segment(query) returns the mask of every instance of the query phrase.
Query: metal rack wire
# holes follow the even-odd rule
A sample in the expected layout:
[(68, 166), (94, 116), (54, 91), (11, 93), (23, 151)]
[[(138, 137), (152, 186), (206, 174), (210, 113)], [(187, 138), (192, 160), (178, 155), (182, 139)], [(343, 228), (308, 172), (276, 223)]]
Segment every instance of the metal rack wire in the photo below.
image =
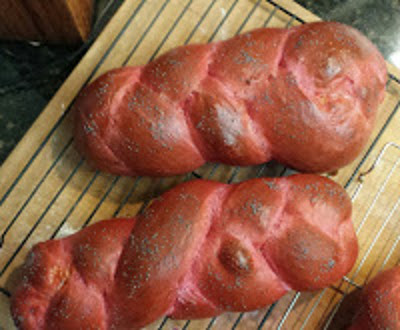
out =
[[(53, 205), (80, 169), (84, 162), (81, 157), (54, 196), (17, 247), (0, 271), (0, 277), (3, 276), (25, 244), (31, 237)], [(72, 138), (67, 140), (50, 166), (1, 234), (0, 239), (0, 248), (6, 242), (8, 233), (18, 222), (20, 216), (51, 173), (59, 164), (61, 160), (72, 146)], [(276, 15), (287, 15), (287, 27), (294, 24), (304, 23), (303, 19), (292, 13), (272, 0), (257, 0), (250, 11), (246, 14), (235, 34), (239, 34), (263, 3), (269, 5), (270, 9), (266, 14), (263, 26), (267, 26)], [(65, 111), (58, 121), (48, 134), (14, 181), (0, 199), (0, 207), (5, 202), (34, 161), (53, 137), (54, 133), (66, 119), (71, 109), (71, 105)], [(73, 204), (53, 232), (49, 235), (49, 239), (58, 237), (62, 228), (99, 176), (101, 172), (94, 172), (84, 188), (79, 194)], [(85, 85), (95, 76), (101, 66), (135, 17), (139, 14), (146, 0), (142, 0), (139, 4), (102, 58), (88, 77)], [(164, 11), (171, 0), (164, 0), (161, 6), (149, 22), (143, 33), (133, 46), (123, 64), (127, 64)], [(181, 20), (188, 11), (194, 0), (189, 0), (180, 12), (148, 60), (155, 58)], [(120, 177), (114, 177), (111, 181), (103, 194), (96, 204), (89, 216), (85, 219), (82, 228), (90, 224), (98, 210), (111, 193), (121, 179)], [(385, 124), (354, 173), (345, 186), (348, 187), (354, 182), (358, 171), (367, 159), (386, 127), (397, 112), (400, 105), (400, 100), (393, 109)], [(130, 188), (115, 211), (113, 216), (118, 216), (123, 208), (134, 194), (142, 179), (139, 177), (130, 183)], [(185, 44), (189, 43), (196, 32), (218, 1), (212, 0), (204, 10), (198, 21), (185, 40)], [(218, 33), (237, 5), (240, 0), (235, 0), (222, 18), (209, 38), (209, 42), (214, 40)], [(300, 293), (296, 293), (288, 306), (279, 323), (277, 328), (283, 328), (287, 319), (294, 308), (301, 295)], [(277, 305), (273, 304), (268, 308), (258, 324), (258, 329), (262, 329)], [(219, 169), (219, 165), (213, 165), (210, 170), (200, 176), (211, 179)], [(241, 171), (240, 167), (235, 167), (226, 182), (233, 182)], [(373, 166), (378, 166), (385, 153), (395, 144), (391, 144), (384, 149)], [(244, 314), (240, 313), (233, 323), (232, 330), (239, 326)], [(400, 84), (400, 80), (395, 75), (389, 75), (389, 83)], [(354, 199), (358, 196), (363, 186), (362, 180), (360, 181), (354, 195)], [(157, 329), (163, 329), (168, 322), (168, 318), (164, 318)], [(0, 287), (0, 293), (8, 297), (11, 296), (7, 289)], [(206, 328), (211, 329), (218, 318), (212, 318)], [(263, 175), (266, 166), (262, 165), (259, 169), (257, 176)], [(197, 173), (191, 173), (182, 179), (186, 180), (198, 175)], [(347, 289), (331, 288), (346, 295)], [(191, 320), (184, 324), (183, 329), (189, 328)], [(282, 167), (280, 175), (284, 175), (288, 169)], [(392, 248), (391, 255), (400, 238), (398, 238)], [(307, 324), (308, 318), (306, 318), (302, 327), (303, 329)], [(163, 178), (157, 182), (160, 187), (163, 183)], [(350, 284), (354, 286), (354, 278), (350, 278)], [(365, 174), (360, 177), (364, 178), (369, 174)], [(309, 317), (313, 312), (315, 308), (310, 311)], [(146, 202), (141, 208), (145, 208)], [(325, 291), (319, 293), (323, 295)], [(314, 306), (318, 304), (318, 299)]]

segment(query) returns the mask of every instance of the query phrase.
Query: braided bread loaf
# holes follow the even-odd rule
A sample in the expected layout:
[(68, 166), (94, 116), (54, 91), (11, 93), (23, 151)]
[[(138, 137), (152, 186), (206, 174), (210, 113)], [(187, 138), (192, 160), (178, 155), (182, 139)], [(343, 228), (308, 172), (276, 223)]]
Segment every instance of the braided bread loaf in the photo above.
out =
[(182, 184), (164, 194), (148, 207), (144, 213), (132, 219), (116, 219), (99, 222), (69, 237), (38, 244), (31, 251), (24, 265), (22, 279), (12, 297), (12, 316), (20, 329), (134, 329), (144, 326), (165, 315), (180, 319), (212, 317), (226, 311), (250, 311), (270, 304), (290, 290), (314, 290), (327, 286), (339, 279), (350, 270), (357, 256), (358, 246), (351, 219), (351, 202), (344, 190), (329, 179), (312, 175), (297, 175), (288, 178), (270, 179), (261, 178), (230, 185), (204, 180), (193, 181)]
[(400, 266), (398, 266), (389, 270), (382, 272), (363, 288), (360, 297), (358, 308), (350, 330), (364, 330), (387, 329), (400, 329)]
[(142, 67), (124, 67), (106, 73), (82, 91), (75, 104), (76, 117), (75, 136), (78, 148), (95, 168), (117, 174), (161, 176), (181, 174), (195, 169), (208, 161), (237, 165), (250, 165), (263, 163), (275, 159), (301, 171), (312, 172), (333, 171), (351, 162), (361, 151), (372, 131), (377, 108), (383, 99), (386, 79), (386, 68), (384, 60), (372, 43), (354, 29), (338, 23), (320, 22), (287, 29), (260, 29), (237, 36), (229, 40), (205, 45), (190, 45), (177, 48)]

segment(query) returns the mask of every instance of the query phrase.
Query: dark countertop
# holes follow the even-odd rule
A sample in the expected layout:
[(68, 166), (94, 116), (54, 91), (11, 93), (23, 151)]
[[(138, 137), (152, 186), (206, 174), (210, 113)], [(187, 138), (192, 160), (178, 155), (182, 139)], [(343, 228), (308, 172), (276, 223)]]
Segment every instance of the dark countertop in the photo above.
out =
[(377, 46), (388, 61), (400, 68), (400, 0), (322, 0), (318, 1), (310, 0), (294, 0), (325, 20), (338, 21), (353, 26), (362, 32)]
[[(31, 125), (84, 54), (109, 19), (124, 0), (98, 0), (97, 4), (94, 29), (90, 39), (86, 44), (76, 48), (61, 46), (39, 45), (35, 43), (15, 42), (0, 42), (0, 164), (3, 162)], [(312, 0), (295, 0), (300, 4), (326, 20), (334, 20), (354, 26), (360, 30), (377, 45), (387, 60), (400, 67), (400, 0), (322, 0), (317, 2)]]

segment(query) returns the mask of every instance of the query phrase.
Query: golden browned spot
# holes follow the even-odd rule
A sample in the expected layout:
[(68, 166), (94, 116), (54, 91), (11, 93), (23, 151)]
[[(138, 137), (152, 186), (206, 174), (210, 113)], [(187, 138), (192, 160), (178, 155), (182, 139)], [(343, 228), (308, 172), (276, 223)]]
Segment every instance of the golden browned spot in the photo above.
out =
[(232, 238), (225, 241), (222, 245), (218, 256), (220, 261), (225, 268), (230, 272), (236, 275), (246, 275), (252, 272), (253, 266), (253, 262), (251, 257), (249, 251), (240, 244), (239, 240)]
[(51, 285), (54, 283), (58, 283), (59, 286), (62, 286), (65, 281), (69, 276), (69, 271), (68, 269), (64, 269), (60, 267), (56, 266), (55, 266), (50, 269), (48, 274), (50, 286)]
[(339, 171), (337, 170), (336, 170), (329, 172), (328, 175), (331, 176), (336, 176), (337, 175)]

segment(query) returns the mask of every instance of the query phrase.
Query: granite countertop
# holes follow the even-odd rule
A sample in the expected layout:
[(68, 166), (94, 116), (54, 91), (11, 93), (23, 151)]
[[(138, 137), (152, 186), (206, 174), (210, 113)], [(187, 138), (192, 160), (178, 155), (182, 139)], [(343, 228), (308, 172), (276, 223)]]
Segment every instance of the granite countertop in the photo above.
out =
[[(22, 42), (0, 42), (0, 165), (23, 136), (89, 47), (95, 38), (119, 6), (124, 0), (97, 0), (94, 28), (91, 37), (87, 43), (78, 47), (54, 46)], [(353, 26), (360, 30), (377, 45), (387, 60), (400, 68), (400, 0), (322, 0), (317, 2), (313, 0), (295, 0), (300, 4), (326, 20), (333, 20), (345, 23)]]

